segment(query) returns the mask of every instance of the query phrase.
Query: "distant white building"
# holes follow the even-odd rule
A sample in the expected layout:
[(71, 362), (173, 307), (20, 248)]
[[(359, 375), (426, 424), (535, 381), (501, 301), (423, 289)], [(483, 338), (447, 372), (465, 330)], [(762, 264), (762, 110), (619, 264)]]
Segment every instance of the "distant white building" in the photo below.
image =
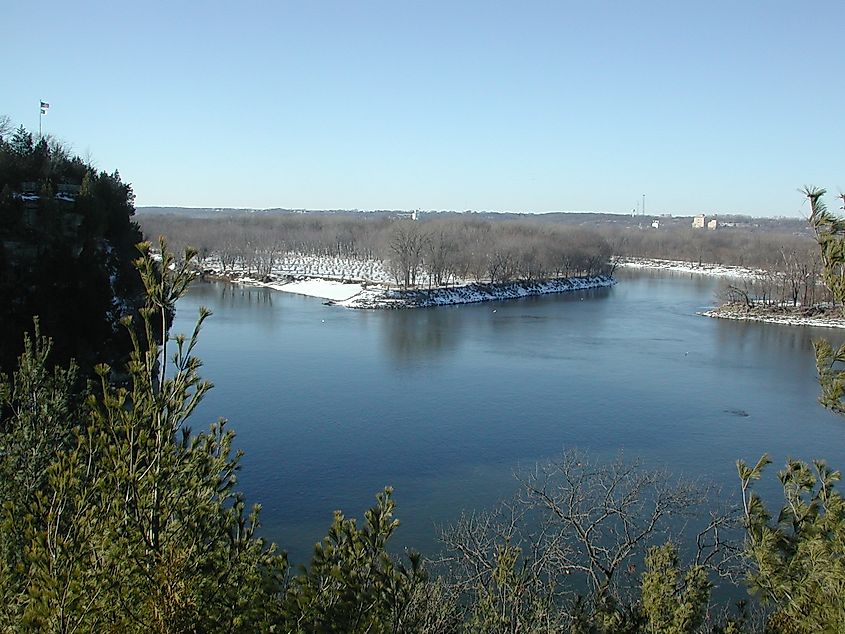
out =
[(693, 217), (692, 227), (697, 229), (701, 229), (705, 228), (706, 218), (704, 214), (700, 214)]
[(707, 224), (707, 228), (710, 230), (715, 230), (717, 229), (719, 225), (717, 219), (713, 218)]
[(659, 219), (654, 219), (651, 224), (651, 227), (655, 229), (659, 229), (660, 223)]

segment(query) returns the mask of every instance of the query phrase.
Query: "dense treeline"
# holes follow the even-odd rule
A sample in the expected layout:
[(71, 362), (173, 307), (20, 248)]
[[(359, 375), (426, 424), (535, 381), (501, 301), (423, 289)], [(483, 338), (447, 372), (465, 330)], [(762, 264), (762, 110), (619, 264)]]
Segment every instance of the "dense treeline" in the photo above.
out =
[(244, 270), (261, 275), (269, 274), (275, 263), (285, 252), (383, 261), (387, 266), (396, 283), (404, 287), (449, 285), (458, 280), (484, 281), (493, 283), (610, 273), (611, 243), (595, 230), (573, 227), (550, 227), (528, 222), (498, 223), (466, 217), (455, 217), (416, 221), (365, 215), (355, 217), (316, 213), (289, 215), (230, 216), (217, 219), (191, 219), (146, 214), (140, 222), (147, 235), (166, 235), (175, 246), (193, 245), (204, 256), (216, 256), (225, 270)]
[(113, 360), (128, 352), (129, 341), (117, 321), (142, 301), (140, 283), (130, 264), (142, 233), (132, 221), (134, 196), (130, 186), (122, 182), (118, 173), (98, 172), (78, 156), (72, 156), (62, 144), (47, 137), (36, 139), (22, 127), (12, 131), (6, 118), (0, 121), (0, 321), (4, 334), (0, 344), (0, 369), (12, 369), (16, 356), (21, 352), (22, 332), (31, 329), (34, 314), (39, 317), (42, 331), (55, 339), (54, 360), (65, 363), (72, 357), (89, 370), (95, 360)]
[(809, 306), (832, 299), (826, 287), (821, 284), (822, 264), (816, 244), (809, 232), (782, 233), (732, 229), (719, 231), (685, 229), (671, 232), (646, 231), (626, 232), (619, 241), (621, 253), (628, 257), (654, 258), (685, 261), (694, 264), (708, 263), (739, 266), (760, 271), (756, 276), (726, 284), (723, 293), (724, 299), (731, 303), (791, 305)]
[(785, 233), (736, 228), (729, 228), (713, 230), (685, 228), (681, 229), (663, 230), (644, 229), (640, 230), (611, 230), (618, 241), (620, 256), (677, 260), (695, 264), (710, 263), (778, 271), (783, 270), (787, 260), (794, 254), (808, 260), (818, 260), (816, 245), (809, 232)]
[(710, 263), (741, 266), (767, 272), (731, 291), (753, 301), (808, 304), (828, 299), (825, 289), (818, 284), (821, 264), (810, 232), (784, 233), (737, 228), (713, 231), (688, 228), (654, 229), (569, 226), (526, 217), (495, 221), (467, 215), (422, 215), (419, 221), (392, 218), (377, 214), (341, 215), (309, 211), (301, 214), (229, 215), (219, 218), (188, 218), (171, 215), (144, 215), (140, 221), (148, 235), (167, 235), (176, 245), (195, 245), (203, 256), (216, 255), (225, 271), (241, 270), (258, 275), (268, 275), (283, 254), (292, 253), (384, 261), (395, 282), (403, 287), (448, 285), (460, 280), (501, 282), (611, 273), (613, 256), (679, 260), (695, 264)]
[[(601, 240), (608, 242), (617, 256), (670, 259), (695, 263), (712, 263), (780, 271), (784, 265), (784, 253), (817, 258), (815, 243), (808, 230), (787, 232), (740, 227), (711, 230), (672, 227), (659, 229), (628, 227), (568, 225), (550, 222), (542, 217), (520, 216), (514, 219), (497, 220), (481, 219), (474, 214), (421, 214), (418, 222), (421, 233), (446, 234), (458, 248), (472, 248), (477, 238), (464, 232), (491, 232), (489, 251), (505, 250), (508, 245), (499, 245), (499, 240), (507, 242), (510, 238), (532, 240), (538, 235), (545, 236), (551, 244), (561, 241), (567, 248), (577, 241), (586, 249)], [(321, 255), (367, 258), (386, 258), (390, 256), (391, 235), (397, 226), (403, 226), (412, 221), (378, 214), (334, 214), (326, 212), (306, 212), (295, 214), (227, 214), (217, 218), (193, 218), (170, 214), (156, 214), (147, 212), (138, 218), (147, 235), (167, 235), (176, 248), (191, 243), (203, 252), (230, 251), (238, 258), (246, 258), (255, 250), (296, 251)], [(538, 243), (530, 246), (541, 251), (549, 247)]]

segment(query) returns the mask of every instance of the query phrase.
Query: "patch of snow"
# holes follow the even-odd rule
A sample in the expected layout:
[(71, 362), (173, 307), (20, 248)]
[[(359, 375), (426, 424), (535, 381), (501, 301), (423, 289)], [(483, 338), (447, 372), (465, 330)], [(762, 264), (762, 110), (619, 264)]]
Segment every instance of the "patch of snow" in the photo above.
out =
[(321, 279), (306, 279), (293, 281), (285, 284), (277, 283), (265, 283), (264, 286), (277, 290), (313, 297), (327, 299), (336, 302), (347, 301), (362, 292), (362, 285), (358, 283), (345, 283), (333, 280)]
[(381, 284), (376, 285), (319, 278), (300, 278), (286, 282), (270, 278), (258, 279), (246, 276), (228, 278), (233, 282), (250, 286), (266, 287), (271, 289), (325, 299), (332, 304), (348, 308), (365, 309), (400, 308), (415, 308), (483, 302), (613, 286), (616, 282), (611, 276), (601, 276), (578, 278), (565, 278), (534, 282), (525, 281), (501, 284), (472, 284), (427, 290), (397, 290)]
[(390, 290), (383, 288), (369, 288), (348, 300), (334, 303), (349, 308), (415, 308), (462, 304), (511, 299), (537, 295), (548, 294), (612, 286), (616, 281), (610, 276), (596, 276), (585, 278), (567, 278), (534, 282), (523, 281), (503, 284), (473, 284), (448, 288), (440, 288), (429, 290)]
[(525, 281), (495, 285), (462, 281), (449, 288), (401, 291), (391, 288), (393, 278), (381, 261), (345, 257), (288, 252), (269, 255), (260, 253), (249, 263), (239, 260), (224, 267), (219, 255), (211, 255), (202, 260), (201, 265), (206, 274), (221, 276), (233, 282), (247, 285), (268, 287), (277, 290), (325, 299), (336, 305), (352, 308), (410, 308), (471, 303), (610, 286), (615, 283), (612, 277), (566, 278), (536, 282)]
[[(745, 279), (755, 279), (770, 275), (766, 270), (735, 266), (703, 263), (699, 265), (687, 262), (670, 260), (639, 258), (625, 258), (618, 263), (620, 267), (640, 269), (659, 270), (681, 273)], [(837, 317), (808, 316), (774, 312), (751, 312), (744, 310), (734, 310), (724, 307), (698, 312), (699, 315), (715, 318), (796, 326), (807, 326), (827, 328), (845, 328), (845, 319)], [(775, 307), (795, 307), (791, 303), (777, 304)]]
[(618, 261), (618, 266), (626, 268), (657, 270), (722, 277), (745, 278), (757, 278), (766, 274), (765, 270), (729, 265), (722, 265), (707, 263), (698, 264), (681, 261), (644, 258), (626, 258)]
[(794, 315), (778, 314), (758, 315), (738, 311), (736, 312), (715, 309), (697, 313), (703, 316), (742, 321), (748, 321), (797, 326), (809, 326), (829, 328), (845, 328), (845, 320), (834, 317), (806, 317)]
[(216, 275), (228, 275), (236, 277), (253, 276), (260, 270), (274, 277), (283, 277), (290, 276), (328, 279), (362, 281), (377, 283), (388, 283), (393, 279), (380, 261), (337, 256), (304, 254), (296, 252), (285, 252), (263, 257), (259, 256), (251, 264), (241, 260), (224, 267), (218, 256), (212, 255), (202, 260), (202, 267)]

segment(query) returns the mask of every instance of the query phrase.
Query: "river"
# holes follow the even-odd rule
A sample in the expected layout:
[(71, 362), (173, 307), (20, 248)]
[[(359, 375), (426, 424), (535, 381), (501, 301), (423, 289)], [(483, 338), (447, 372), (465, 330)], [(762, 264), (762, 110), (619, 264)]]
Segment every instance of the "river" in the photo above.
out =
[(845, 420), (820, 408), (811, 341), (821, 335), (841, 343), (842, 331), (717, 320), (695, 314), (714, 303), (719, 280), (672, 273), (621, 272), (613, 288), (492, 303), (410, 310), (359, 311), (324, 305), (321, 300), (271, 290), (198, 282), (178, 304), (174, 332), (190, 332), (200, 304), (215, 312), (206, 323), (196, 352), (203, 361), (202, 375), (216, 384), (190, 422), (195, 431), (224, 416), (237, 433), (236, 446), (245, 451), (238, 485), (249, 501), (262, 503), (262, 533), (288, 551), (294, 563), (304, 562), (329, 525), (335, 508), (359, 518), (385, 484), (394, 486), (400, 525), (394, 542), (431, 554), (437, 550), (436, 533), (466, 510), (488, 508), (517, 490), (513, 472), (552, 457), (566, 448), (579, 448), (601, 457), (639, 458), (683, 476), (720, 483), (727, 498), (738, 493), (735, 460), (755, 461), (765, 451), (775, 459), (762, 490), (775, 494), (775, 472), (788, 456), (805, 459), (824, 457), (835, 467), (845, 467)]

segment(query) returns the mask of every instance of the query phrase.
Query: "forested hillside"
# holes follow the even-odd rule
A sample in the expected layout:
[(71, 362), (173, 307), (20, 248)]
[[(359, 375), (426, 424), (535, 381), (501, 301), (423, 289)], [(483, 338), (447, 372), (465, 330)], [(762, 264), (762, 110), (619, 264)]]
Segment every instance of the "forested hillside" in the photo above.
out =
[(404, 288), (419, 286), (441, 286), (467, 280), (492, 283), (609, 274), (613, 245), (599, 232), (590, 228), (545, 226), (530, 221), (494, 223), (469, 216), (435, 217), (415, 221), (408, 217), (394, 217), (378, 214), (339, 215), (315, 212), (302, 214), (238, 215), (194, 219), (175, 216), (145, 215), (139, 220), (149, 235), (165, 234), (176, 245), (192, 245), (198, 248), (201, 260), (209, 255), (218, 260), (224, 270), (240, 269), (262, 275), (268, 274), (285, 255), (290, 253), (379, 261), (391, 273), (394, 282)]
[(584, 219), (587, 214), (578, 214), (581, 223), (565, 223), (557, 218), (565, 214), (521, 215), (419, 213), (417, 222), (410, 219), (410, 214), (313, 212), (285, 213), (272, 211), (251, 213), (205, 210), (201, 218), (185, 214), (163, 213), (150, 209), (138, 218), (148, 235), (166, 234), (175, 246), (192, 245), (199, 249), (200, 257), (215, 256), (224, 269), (239, 269), (263, 276), (273, 269), (275, 263), (292, 253), (379, 261), (385, 264), (398, 284), (438, 285), (457, 279), (492, 282), (607, 273), (611, 256), (665, 259), (744, 266), (797, 275), (818, 274), (820, 264), (812, 236), (806, 225), (796, 221), (749, 219), (715, 231), (692, 228), (689, 222), (662, 223), (656, 230), (648, 223), (630, 224), (630, 217), (620, 216), (625, 221), (613, 222), (604, 215), (590, 221)]
[(13, 131), (6, 120), (0, 128), (0, 320), (4, 332), (0, 345), (0, 369), (10, 370), (21, 349), (23, 332), (33, 330), (33, 316), (38, 316), (42, 332), (54, 339), (53, 360), (62, 363), (73, 357), (85, 367), (97, 360), (114, 360), (122, 352), (128, 352), (129, 340), (117, 321), (142, 303), (140, 282), (130, 263), (137, 254), (134, 245), (142, 240), (140, 229), (132, 220), (134, 195), (130, 186), (122, 182), (118, 172), (97, 171), (83, 159), (73, 155), (59, 142), (46, 136), (36, 140), (23, 126)]

